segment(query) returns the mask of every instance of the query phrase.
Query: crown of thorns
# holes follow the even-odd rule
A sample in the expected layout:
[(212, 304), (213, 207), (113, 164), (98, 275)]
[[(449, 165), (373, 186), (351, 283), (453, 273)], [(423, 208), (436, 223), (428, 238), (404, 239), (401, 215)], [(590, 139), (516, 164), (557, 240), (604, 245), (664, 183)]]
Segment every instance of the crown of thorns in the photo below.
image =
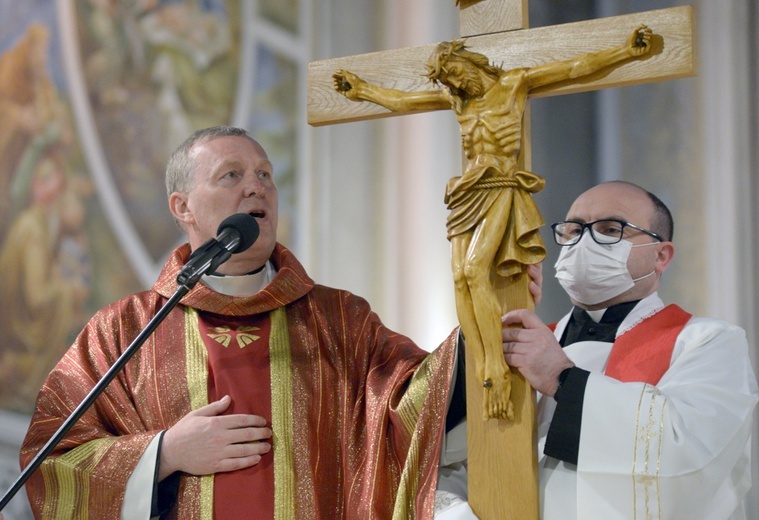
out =
[(459, 55), (467, 48), (463, 39), (455, 39), (448, 42), (442, 42), (438, 44), (430, 57), (426, 66), (427, 73), (427, 77), (431, 82), (436, 83), (442, 72), (447, 72), (445, 65), (452, 55)]
[(427, 73), (426, 76), (432, 83), (438, 83), (440, 75), (448, 72), (446, 65), (451, 57), (455, 57), (465, 59), (489, 73), (498, 74), (498, 68), (490, 64), (489, 60), (485, 55), (475, 52), (469, 51), (464, 39), (454, 39), (454, 40), (439, 43), (431, 55), (426, 66)]

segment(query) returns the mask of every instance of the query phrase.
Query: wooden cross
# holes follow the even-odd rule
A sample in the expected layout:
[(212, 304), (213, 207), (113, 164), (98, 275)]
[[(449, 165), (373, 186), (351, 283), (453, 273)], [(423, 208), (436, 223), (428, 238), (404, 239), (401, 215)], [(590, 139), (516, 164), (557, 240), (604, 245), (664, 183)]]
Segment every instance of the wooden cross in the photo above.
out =
[[(473, 51), (483, 54), (503, 70), (507, 70), (572, 59), (580, 55), (615, 47), (625, 40), (632, 28), (645, 24), (657, 35), (659, 48), (644, 60), (632, 61), (599, 74), (543, 91), (531, 92), (531, 97), (555, 95), (685, 77), (695, 74), (693, 10), (687, 6), (541, 28), (527, 29), (527, 0), (461, 0), (460, 32)], [(538, 520), (539, 510), (534, 393), (520, 376), (514, 377), (511, 396), (515, 410), (514, 421), (502, 419), (481, 420), (482, 386), (472, 372), (474, 363), (467, 351), (467, 383), (469, 486), (469, 503), (480, 519)], [(350, 70), (370, 83), (404, 91), (425, 91), (431, 88), (424, 74), (424, 65), (435, 48), (433, 44), (422, 46), (313, 62), (308, 67), (308, 123), (315, 126), (397, 115), (404, 112), (388, 110), (374, 103), (352, 103), (333, 90), (332, 74), (338, 69)], [(495, 287), (503, 310), (533, 307), (525, 275), (518, 275)], [(528, 121), (526, 114), (521, 126), (523, 134), (519, 168), (529, 169)]]

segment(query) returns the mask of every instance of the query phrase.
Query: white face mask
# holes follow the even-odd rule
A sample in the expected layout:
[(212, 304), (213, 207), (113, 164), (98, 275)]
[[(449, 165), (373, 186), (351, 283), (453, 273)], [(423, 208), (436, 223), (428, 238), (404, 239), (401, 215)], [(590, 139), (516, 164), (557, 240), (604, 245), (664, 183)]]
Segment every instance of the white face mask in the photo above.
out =
[(595, 305), (615, 297), (634, 287), (635, 282), (654, 275), (655, 271), (634, 280), (627, 269), (627, 261), (632, 248), (654, 245), (659, 242), (635, 245), (625, 239), (610, 245), (601, 245), (594, 241), (588, 230), (577, 244), (562, 248), (555, 266), (557, 279), (572, 300), (587, 305)]

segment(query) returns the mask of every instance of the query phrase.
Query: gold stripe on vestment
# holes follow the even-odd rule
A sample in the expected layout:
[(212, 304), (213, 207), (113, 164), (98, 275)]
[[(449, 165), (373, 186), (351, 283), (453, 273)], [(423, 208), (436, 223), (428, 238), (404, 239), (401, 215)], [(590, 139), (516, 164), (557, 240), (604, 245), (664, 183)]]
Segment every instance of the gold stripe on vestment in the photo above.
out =
[(657, 456), (656, 473), (657, 478), (656, 482), (657, 484), (657, 501), (659, 518), (662, 518), (661, 503), (661, 490), (659, 477), (660, 473), (663, 443), (664, 433), (664, 421), (666, 406), (666, 398), (661, 407), (659, 423), (659, 447)]
[[(660, 479), (659, 480), (664, 424), (664, 418), (667, 401), (656, 387), (646, 384), (642, 390), (637, 412), (633, 453), (632, 483), (633, 487), (633, 519), (642, 518), (649, 520), (662, 517)], [(648, 403), (646, 418), (641, 418)]]
[(417, 424), (423, 404), (429, 392), (430, 379), (437, 367), (437, 358), (433, 355), (428, 355), (415, 372), (406, 391), (400, 401), (398, 408), (398, 412), (408, 432), (412, 434), (411, 440), (394, 505), (393, 520), (412, 520), (415, 516), (414, 501), (419, 489), (419, 474), (420, 456), (422, 449), (418, 436)]
[(275, 520), (290, 520), (295, 518), (295, 484), (293, 446), (293, 410), (292, 399), (293, 377), (291, 365), (291, 355), (286, 310), (281, 307), (270, 312), (271, 330), (269, 343), (272, 405), (272, 425), (273, 437), (272, 442), (274, 462), (275, 491), (274, 516)]
[(415, 430), (421, 409), (428, 392), (430, 375), (434, 370), (434, 366), (431, 366), (435, 360), (434, 356), (428, 355), (422, 363), (418, 367), (411, 379), (408, 387), (398, 404), (397, 411), (402, 420), (407, 432), (410, 434)]
[[(208, 404), (208, 360), (206, 347), (201, 335), (199, 325), (199, 317), (197, 311), (190, 307), (185, 307), (185, 333), (187, 382), (190, 400), (191, 409), (195, 410)], [(205, 475), (203, 476), (186, 476), (188, 488), (198, 491), (201, 520), (213, 520), (213, 502), (214, 480), (213, 475)], [(190, 496), (194, 495), (190, 492)]]
[[(108, 438), (102, 438), (85, 443), (59, 457), (55, 460), (51, 459), (42, 464), (43, 477), (46, 484), (46, 496), (56, 496), (55, 500), (46, 501), (43, 513), (43, 518), (75, 518), (84, 520), (88, 519), (89, 478), (92, 474), (91, 470), (95, 468), (115, 440)], [(84, 461), (89, 461), (86, 467), (89, 471), (82, 471), (82, 465)], [(49, 484), (57, 488), (51, 495)]]

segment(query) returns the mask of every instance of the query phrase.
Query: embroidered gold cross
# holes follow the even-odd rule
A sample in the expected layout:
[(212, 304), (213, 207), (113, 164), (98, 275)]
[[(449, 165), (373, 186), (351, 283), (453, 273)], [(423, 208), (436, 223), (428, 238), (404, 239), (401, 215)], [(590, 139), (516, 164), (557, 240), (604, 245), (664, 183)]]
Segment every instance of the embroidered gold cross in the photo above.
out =
[(252, 333), (261, 329), (258, 327), (241, 327), (238, 329), (234, 330), (227, 326), (221, 326), (210, 329), (215, 332), (207, 334), (211, 339), (227, 348), (235, 336), (237, 345), (241, 349), (260, 339), (260, 336)]

